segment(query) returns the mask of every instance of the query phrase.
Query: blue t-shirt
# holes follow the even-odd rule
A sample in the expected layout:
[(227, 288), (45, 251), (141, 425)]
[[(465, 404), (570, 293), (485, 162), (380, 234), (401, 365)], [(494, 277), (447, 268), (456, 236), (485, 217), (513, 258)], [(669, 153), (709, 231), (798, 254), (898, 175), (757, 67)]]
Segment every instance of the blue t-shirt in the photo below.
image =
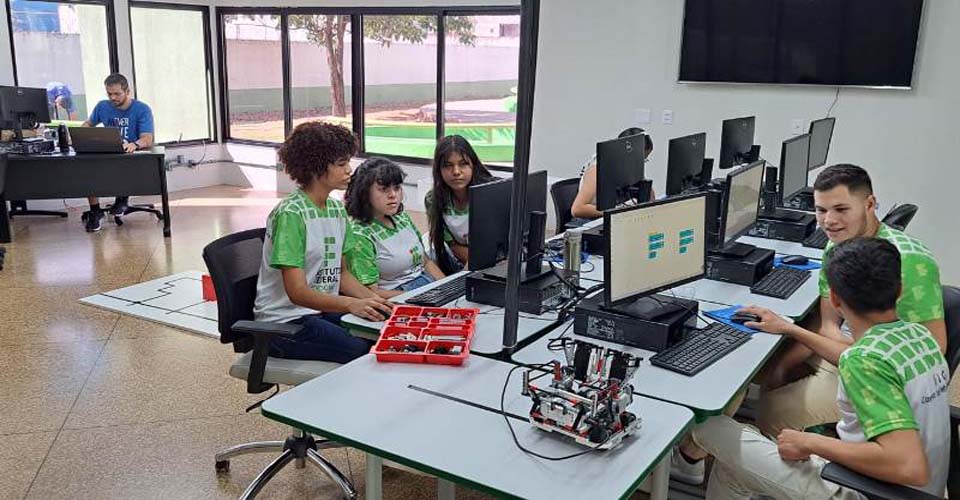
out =
[(119, 128), (123, 137), (126, 142), (137, 141), (142, 133), (154, 133), (154, 125), (152, 112), (149, 106), (137, 100), (133, 100), (131, 105), (125, 110), (118, 109), (108, 100), (103, 100), (96, 105), (89, 117), (88, 121), (94, 126), (102, 124), (108, 127), (115, 127)]

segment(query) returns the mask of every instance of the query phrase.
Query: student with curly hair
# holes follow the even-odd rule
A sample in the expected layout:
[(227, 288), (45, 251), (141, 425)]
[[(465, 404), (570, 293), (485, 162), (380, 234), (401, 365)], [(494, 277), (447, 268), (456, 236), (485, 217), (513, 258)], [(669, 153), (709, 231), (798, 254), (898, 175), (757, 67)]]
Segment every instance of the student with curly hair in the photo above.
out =
[(425, 196), (425, 201), (430, 229), (430, 240), (433, 253), (442, 271), (449, 274), (460, 270), (466, 265), (468, 257), (469, 199), (469, 187), (495, 180), (480, 160), (475, 151), (466, 139), (458, 135), (450, 135), (440, 140), (436, 146), (433, 164), (433, 189)]
[(371, 344), (350, 334), (338, 323), (341, 315), (348, 312), (371, 321), (380, 321), (391, 315), (392, 305), (360, 283), (344, 265), (343, 252), (355, 245), (344, 204), (330, 197), (331, 191), (346, 188), (351, 176), (350, 158), (357, 152), (357, 141), (352, 132), (341, 126), (318, 122), (307, 122), (297, 126), (281, 147), (279, 157), (285, 171), (300, 187), (281, 201), (268, 216), (254, 312), (257, 321), (300, 323), (306, 328), (295, 337), (276, 337), (271, 340), (269, 355), (282, 358), (319, 360), (346, 363), (368, 352)]
[(346, 254), (347, 260), (351, 273), (362, 283), (382, 297), (389, 298), (420, 287), (444, 276), (437, 265), (427, 257), (420, 234), (409, 215), (403, 211), (403, 190), (402, 183), (406, 175), (398, 164), (382, 158), (371, 158), (360, 165), (352, 177), (345, 196), (346, 210), (354, 222), (355, 244)]

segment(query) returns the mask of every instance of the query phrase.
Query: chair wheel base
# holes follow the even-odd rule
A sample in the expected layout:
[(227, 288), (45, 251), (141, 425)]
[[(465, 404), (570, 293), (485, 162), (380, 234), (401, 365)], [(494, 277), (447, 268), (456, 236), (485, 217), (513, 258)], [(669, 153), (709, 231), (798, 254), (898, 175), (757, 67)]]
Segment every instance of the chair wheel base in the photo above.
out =
[(220, 473), (224, 473), (229, 472), (230, 466), (230, 462), (228, 459), (223, 461), (219, 461), (215, 462), (215, 468), (216, 472)]

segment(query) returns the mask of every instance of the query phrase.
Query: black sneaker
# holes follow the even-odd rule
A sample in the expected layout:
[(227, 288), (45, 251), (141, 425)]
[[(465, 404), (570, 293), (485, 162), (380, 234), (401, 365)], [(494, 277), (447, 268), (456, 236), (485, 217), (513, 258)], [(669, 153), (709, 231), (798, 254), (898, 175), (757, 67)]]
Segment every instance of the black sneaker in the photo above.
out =
[(120, 216), (124, 215), (128, 207), (128, 197), (117, 197), (114, 203), (110, 209), (110, 214), (113, 216)]
[(103, 211), (100, 210), (96, 211), (89, 211), (86, 215), (85, 228), (87, 232), (96, 232), (102, 230), (102, 223), (105, 217)]

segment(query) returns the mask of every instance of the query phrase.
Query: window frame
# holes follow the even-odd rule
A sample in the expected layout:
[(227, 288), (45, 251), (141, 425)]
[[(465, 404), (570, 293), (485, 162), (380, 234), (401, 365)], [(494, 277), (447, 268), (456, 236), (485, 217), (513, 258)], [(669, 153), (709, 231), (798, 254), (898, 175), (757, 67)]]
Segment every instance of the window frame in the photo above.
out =
[(214, 108), (217, 95), (214, 79), (212, 50), (211, 41), (212, 36), (210, 28), (210, 7), (204, 5), (157, 2), (138, 0), (131, 0), (128, 4), (128, 20), (130, 33), (132, 73), (132, 80), (134, 84), (134, 97), (136, 98), (137, 87), (136, 72), (136, 60), (133, 45), (132, 8), (148, 8), (160, 10), (180, 10), (201, 12), (203, 25), (204, 50), (205, 66), (207, 74), (207, 94), (209, 98), (207, 113), (208, 117), (208, 138), (194, 139), (183, 141), (169, 141), (157, 144), (165, 146), (184, 146), (199, 145), (218, 141), (219, 137)]
[[(363, 16), (416, 15), (429, 15), (437, 18), (437, 33), (445, 36), (438, 36), (436, 60), (436, 139), (441, 139), (445, 134), (444, 111), (446, 16), (476, 16), (495, 15), (522, 16), (521, 7), (517, 6), (438, 6), (416, 7), (357, 7), (353, 8), (333, 7), (218, 7), (216, 11), (218, 30), (217, 45), (219, 57), (219, 69), (220, 135), (225, 143), (249, 144), (279, 148), (280, 143), (275, 142), (233, 138), (229, 135), (229, 105), (227, 83), (228, 79), (227, 60), (225, 56), (226, 38), (224, 23), (225, 15), (275, 15), (280, 16), (283, 94), (284, 135), (289, 135), (292, 119), (290, 77), (290, 57), (288, 17), (292, 15), (351, 15), (351, 83), (352, 87), (351, 104), (353, 130), (361, 144), (357, 156), (363, 158), (373, 155), (413, 164), (429, 165), (433, 159), (371, 153), (366, 152), (364, 132), (364, 106), (366, 87), (364, 76), (363, 31)], [(518, 81), (526, 78), (530, 68), (522, 65), (518, 69)], [(503, 165), (487, 165), (490, 169), (510, 172), (514, 167)], [(522, 121), (531, 122), (533, 116), (526, 116), (518, 108), (517, 125)]]
[[(23, 0), (27, 1), (37, 1), (48, 3), (83, 5), (97, 5), (105, 7), (108, 57), (109, 61), (110, 73), (119, 73), (119, 61), (117, 49), (116, 19), (113, 1), (109, 0)], [(4, 0), (7, 14), (7, 22), (12, 64), (14, 86), (19, 86), (19, 80), (15, 40), (12, 19), (11, 0)]]

